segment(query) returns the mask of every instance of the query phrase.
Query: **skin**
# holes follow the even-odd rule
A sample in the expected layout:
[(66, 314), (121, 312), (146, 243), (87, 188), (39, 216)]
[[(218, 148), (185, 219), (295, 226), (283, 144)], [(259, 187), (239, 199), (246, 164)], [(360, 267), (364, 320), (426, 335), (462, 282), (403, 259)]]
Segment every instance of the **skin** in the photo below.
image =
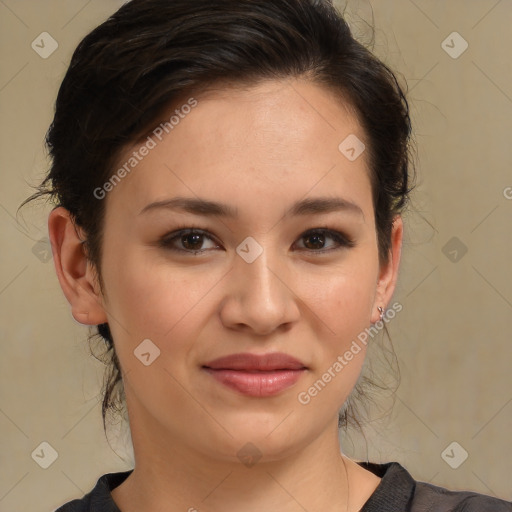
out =
[[(403, 229), (400, 215), (394, 220), (388, 264), (380, 266), (366, 153), (350, 162), (337, 148), (350, 133), (365, 141), (365, 133), (348, 107), (324, 88), (303, 80), (266, 81), (247, 88), (224, 88), (197, 95), (198, 105), (103, 199), (107, 202), (102, 259), (103, 295), (93, 265), (85, 259), (79, 233), (62, 207), (56, 208), (49, 217), (49, 230), (58, 278), (77, 321), (90, 326), (109, 321), (123, 373), (135, 459), (135, 471), (111, 493), (122, 512), (175, 510), (242, 511), (360, 510), (381, 480), (340, 453), (336, 415), (357, 381), (366, 354), (364, 349), (306, 405), (299, 403), (297, 394), (308, 389), (347, 350), (360, 332), (379, 320), (378, 306), (386, 307), (394, 292), (400, 259)], [(300, 359), (308, 368), (295, 385), (270, 398), (247, 397), (215, 381), (200, 366), (218, 357), (239, 352), (264, 353), (281, 351)], [(148, 204), (179, 196), (196, 197), (221, 202), (238, 210), (238, 218), (209, 217), (159, 207), (140, 213)], [(284, 213), (297, 200), (336, 196), (356, 204), (362, 211), (345, 210), (284, 217)], [(182, 253), (158, 245), (164, 235), (190, 226), (212, 234), (196, 243), (202, 254), (187, 253), (180, 236), (173, 243)], [(354, 247), (340, 246), (329, 236), (319, 242), (304, 236), (306, 230), (327, 227), (354, 239)], [(148, 337), (162, 351), (150, 366), (143, 365), (132, 353)], [(264, 250), (254, 262), (248, 264), (235, 250), (248, 235), (254, 238)], [(263, 457), (251, 468), (241, 463), (236, 454), (248, 441), (255, 445)], [(138, 145), (128, 148), (118, 162), (122, 165)]]

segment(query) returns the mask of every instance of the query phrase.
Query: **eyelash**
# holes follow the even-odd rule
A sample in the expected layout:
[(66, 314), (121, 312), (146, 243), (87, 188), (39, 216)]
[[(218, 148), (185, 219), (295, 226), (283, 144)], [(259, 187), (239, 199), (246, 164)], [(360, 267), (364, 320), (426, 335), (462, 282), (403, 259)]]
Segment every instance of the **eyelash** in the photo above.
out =
[[(180, 253), (186, 253), (196, 255), (207, 252), (212, 249), (206, 249), (195, 251), (184, 249), (180, 249), (172, 246), (174, 241), (185, 235), (200, 235), (209, 239), (215, 243), (220, 245), (211, 234), (206, 231), (199, 228), (191, 227), (182, 228), (166, 235), (159, 241), (159, 245), (164, 249)], [(345, 248), (351, 248), (355, 246), (355, 241), (340, 232), (326, 228), (316, 228), (305, 231), (299, 238), (299, 240), (313, 235), (325, 235), (334, 240), (339, 246), (326, 249), (321, 249), (317, 250), (311, 249), (300, 249), (298, 250), (309, 252), (316, 255), (320, 255)]]

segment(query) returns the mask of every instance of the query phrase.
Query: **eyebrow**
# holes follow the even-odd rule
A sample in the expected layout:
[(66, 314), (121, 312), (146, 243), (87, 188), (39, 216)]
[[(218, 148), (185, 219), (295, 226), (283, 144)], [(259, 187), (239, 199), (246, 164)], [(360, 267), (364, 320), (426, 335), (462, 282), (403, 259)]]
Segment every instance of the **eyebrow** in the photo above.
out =
[[(140, 211), (139, 215), (151, 211), (160, 209), (175, 210), (180, 210), (197, 215), (217, 217), (238, 218), (238, 210), (228, 205), (204, 199), (198, 198), (177, 197), (171, 199), (163, 200), (151, 203), (147, 205)], [(338, 197), (320, 197), (300, 200), (293, 204), (285, 214), (284, 217), (328, 213), (338, 211), (344, 211), (358, 214), (364, 218), (364, 214), (361, 208), (357, 204), (345, 199)]]

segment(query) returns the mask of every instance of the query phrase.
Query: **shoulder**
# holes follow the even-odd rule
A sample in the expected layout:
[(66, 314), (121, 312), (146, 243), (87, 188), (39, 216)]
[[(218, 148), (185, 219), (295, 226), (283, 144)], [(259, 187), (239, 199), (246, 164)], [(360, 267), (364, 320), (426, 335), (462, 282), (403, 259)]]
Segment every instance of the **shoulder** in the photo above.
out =
[(75, 499), (69, 502), (64, 504), (55, 510), (54, 512), (89, 512), (91, 509), (90, 498), (91, 492), (81, 499)]
[(407, 470), (396, 462), (392, 462), (384, 464), (366, 463), (359, 462), (361, 466), (381, 477), (381, 482), (372, 495), (361, 510), (361, 512), (512, 512), (512, 503), (500, 499), (470, 491), (454, 491), (427, 483), (414, 480)]
[(56, 509), (54, 512), (120, 512), (112, 498), (111, 491), (125, 480), (133, 470), (121, 472), (105, 474), (99, 478), (94, 488), (82, 498), (73, 500)]
[(512, 512), (512, 503), (496, 498), (490, 496), (469, 491), (454, 491), (423, 482), (416, 482), (412, 503), (419, 511), (430, 512), (501, 512)]

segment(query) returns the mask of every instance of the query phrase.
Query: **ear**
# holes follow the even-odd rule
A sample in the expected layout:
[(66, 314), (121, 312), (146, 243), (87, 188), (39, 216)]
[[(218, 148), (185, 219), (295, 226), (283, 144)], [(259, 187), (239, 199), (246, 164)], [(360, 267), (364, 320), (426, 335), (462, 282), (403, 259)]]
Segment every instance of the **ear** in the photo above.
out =
[(48, 221), (48, 229), (56, 272), (62, 289), (66, 298), (71, 306), (71, 311), (75, 320), (84, 325), (97, 325), (107, 322), (107, 317), (103, 305), (102, 297), (94, 268), (90, 261), (86, 258), (85, 248), (69, 211), (62, 207), (57, 207), (50, 213)]
[(394, 219), (392, 229), (388, 263), (380, 268), (374, 304), (373, 305), (371, 322), (376, 323), (380, 318), (380, 313), (377, 307), (381, 306), (385, 310), (392, 297), (396, 285), (400, 260), (403, 237), (403, 223), (401, 215), (397, 215)]

